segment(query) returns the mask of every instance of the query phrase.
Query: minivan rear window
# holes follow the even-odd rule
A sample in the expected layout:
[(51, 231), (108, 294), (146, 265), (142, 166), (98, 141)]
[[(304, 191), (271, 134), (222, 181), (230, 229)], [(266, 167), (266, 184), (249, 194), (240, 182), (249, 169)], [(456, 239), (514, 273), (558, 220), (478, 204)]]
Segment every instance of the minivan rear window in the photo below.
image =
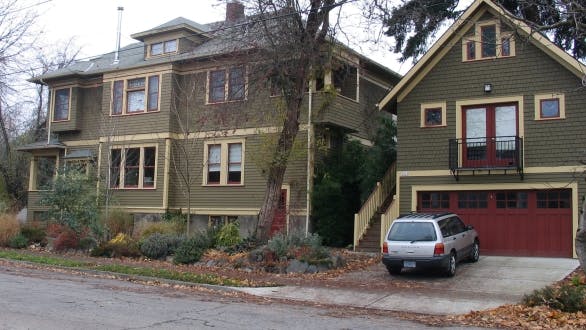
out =
[(428, 222), (395, 222), (392, 226), (387, 239), (391, 241), (435, 241), (437, 238), (435, 230), (433, 224)]

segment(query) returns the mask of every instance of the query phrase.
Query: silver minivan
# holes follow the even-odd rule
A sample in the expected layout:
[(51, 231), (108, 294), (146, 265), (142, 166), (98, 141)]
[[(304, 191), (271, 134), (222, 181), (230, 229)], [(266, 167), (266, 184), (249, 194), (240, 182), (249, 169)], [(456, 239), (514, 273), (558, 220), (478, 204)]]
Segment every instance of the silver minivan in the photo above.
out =
[(456, 266), (458, 262), (466, 259), (475, 262), (479, 260), (479, 239), (476, 231), (472, 226), (466, 225), (455, 213), (442, 213), (438, 214), (424, 213), (411, 213), (413, 214), (402, 215), (393, 222), (388, 231), (383, 246), (383, 254), (382, 261), (391, 275), (399, 274), (403, 268), (433, 268), (442, 270), (448, 276), (454, 276), (456, 272)]

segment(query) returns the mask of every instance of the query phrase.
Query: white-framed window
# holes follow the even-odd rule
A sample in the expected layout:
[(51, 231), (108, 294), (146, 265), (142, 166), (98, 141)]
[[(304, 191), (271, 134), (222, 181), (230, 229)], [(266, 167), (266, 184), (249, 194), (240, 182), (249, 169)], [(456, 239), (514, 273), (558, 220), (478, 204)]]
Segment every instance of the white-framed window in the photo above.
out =
[(230, 68), (213, 70), (208, 72), (208, 80), (207, 103), (216, 103), (246, 100), (246, 87), (247, 83), (246, 70), (245, 66), (236, 66)]
[(535, 116), (535, 120), (548, 120), (565, 119), (565, 98), (563, 93), (545, 93), (543, 94), (538, 94), (534, 96)]
[(238, 217), (233, 215), (210, 215), (208, 219), (208, 227), (218, 229), (222, 227), (223, 225), (235, 222), (238, 220)]
[(115, 80), (112, 85), (112, 94), (111, 115), (125, 115), (151, 112), (155, 112), (159, 110), (160, 82), (160, 75), (148, 75), (150, 76), (137, 77), (124, 80)]
[(156, 187), (156, 182), (157, 146), (129, 146), (127, 147), (113, 147), (110, 151), (110, 188), (123, 189), (152, 189)]
[(435, 127), (442, 127), (446, 126), (446, 102), (438, 102), (436, 103), (422, 103), (420, 109), (421, 113), (420, 127), (424, 128)]
[(178, 44), (177, 39), (173, 39), (169, 40), (153, 43), (149, 45), (149, 55), (151, 56), (155, 56), (173, 53), (176, 53), (178, 49)]
[(204, 155), (204, 166), (203, 185), (242, 185), (244, 181), (244, 139), (231, 140), (211, 141), (205, 142)]
[(463, 61), (473, 61), (515, 56), (515, 40), (512, 32), (502, 32), (501, 23), (497, 20), (489, 20), (476, 23), (473, 36), (462, 39), (462, 57)]
[(53, 102), (53, 114), (52, 121), (54, 122), (65, 121), (69, 120), (70, 116), (71, 102), (71, 88), (61, 88), (54, 90), (52, 104)]

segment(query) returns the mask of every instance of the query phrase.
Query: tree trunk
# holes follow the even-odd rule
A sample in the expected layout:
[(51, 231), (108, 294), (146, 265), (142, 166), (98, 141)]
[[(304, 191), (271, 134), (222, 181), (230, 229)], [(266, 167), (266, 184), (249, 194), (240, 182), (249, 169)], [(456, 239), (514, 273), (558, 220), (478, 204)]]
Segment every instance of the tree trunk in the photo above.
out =
[(576, 253), (578, 257), (580, 264), (581, 268), (586, 271), (586, 218), (586, 198), (583, 198), (582, 205), (580, 213), (578, 228), (576, 235), (575, 243)]
[[(259, 215), (258, 225), (256, 235), (257, 239), (264, 241), (268, 240), (270, 232), (270, 228), (278, 206), (280, 193), (290, 153), (299, 129), (299, 116), (301, 104), (303, 97), (303, 91), (295, 104), (291, 104), (287, 110), (287, 116), (284, 123), (283, 129), (280, 134), (278, 142), (269, 171), (264, 199)], [(304, 91), (305, 86), (300, 89)]]

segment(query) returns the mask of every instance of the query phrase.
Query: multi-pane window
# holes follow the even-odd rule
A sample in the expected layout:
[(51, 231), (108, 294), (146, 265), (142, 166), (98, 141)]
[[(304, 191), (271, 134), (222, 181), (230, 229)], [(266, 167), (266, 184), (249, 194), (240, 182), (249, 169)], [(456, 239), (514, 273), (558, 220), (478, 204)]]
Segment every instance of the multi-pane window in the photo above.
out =
[(422, 192), (421, 195), (421, 199), (420, 204), (422, 209), (447, 209), (450, 207), (449, 198), (449, 192)]
[(421, 104), (421, 120), (420, 127), (441, 127), (446, 126), (446, 102), (438, 102), (436, 103), (425, 103)]
[(128, 148), (112, 149), (110, 156), (110, 188), (155, 188), (156, 158), (156, 147), (130, 147)]
[(231, 67), (233, 68), (210, 71), (208, 79), (208, 103), (214, 103), (232, 101), (244, 100), (246, 95), (246, 71), (244, 67)]
[(243, 183), (243, 143), (240, 141), (227, 141), (220, 143), (214, 143), (206, 144), (205, 163), (205, 180), (204, 184), (212, 185), (241, 184)]
[(471, 61), (515, 56), (515, 41), (512, 33), (503, 31), (503, 25), (497, 20), (481, 21), (476, 24), (473, 35), (462, 38), (462, 57), (463, 61)]
[(69, 119), (70, 105), (70, 98), (71, 88), (65, 88), (63, 89), (59, 89), (55, 90), (54, 97), (54, 106), (53, 121), (63, 121)]
[(150, 45), (150, 54), (151, 56), (155, 56), (164, 54), (173, 53), (177, 52), (177, 41), (178, 40), (174, 39), (173, 40), (169, 40), (162, 42), (154, 43)]
[(112, 95), (112, 115), (132, 114), (156, 111), (158, 110), (159, 104), (160, 79), (158, 75), (134, 78), (126, 80), (118, 80), (113, 82)]
[(496, 192), (496, 207), (502, 209), (506, 208), (507, 209), (524, 209), (528, 208), (528, 193), (526, 192), (509, 191), (509, 192)]
[(484, 192), (458, 192), (458, 207), (462, 209), (469, 209), (488, 208), (488, 193)]
[(560, 208), (571, 208), (571, 195), (570, 190), (566, 189), (567, 190), (561, 190), (541, 191), (537, 192), (537, 208), (551, 208), (555, 209)]

